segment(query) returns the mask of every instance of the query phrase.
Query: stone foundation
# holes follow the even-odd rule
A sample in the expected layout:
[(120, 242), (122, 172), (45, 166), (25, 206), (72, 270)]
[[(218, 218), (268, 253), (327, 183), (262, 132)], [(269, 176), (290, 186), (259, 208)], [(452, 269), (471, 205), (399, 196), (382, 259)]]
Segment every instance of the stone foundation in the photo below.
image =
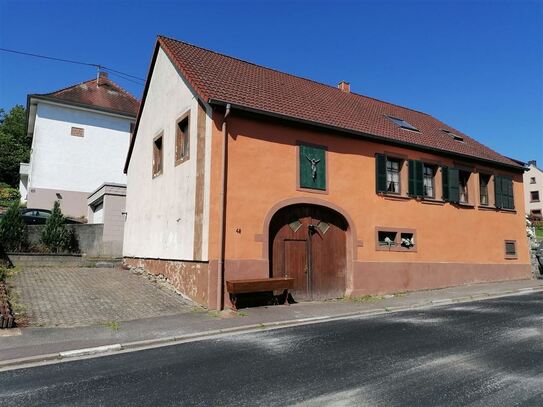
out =
[(353, 279), (353, 288), (346, 294), (355, 296), (364, 295), (374, 295), (396, 293), (401, 292), (443, 288), (478, 283), (528, 279), (532, 278), (531, 268), (529, 264), (481, 264), (447, 263), (387, 262), (355, 262), (355, 267)]
[(124, 257), (123, 262), (124, 266), (130, 268), (138, 268), (154, 275), (161, 275), (167, 278), (170, 283), (180, 292), (194, 301), (205, 307), (210, 307), (210, 298), (208, 286), (209, 278), (209, 266), (208, 262), (202, 262), (175, 260), (136, 258), (130, 257)]

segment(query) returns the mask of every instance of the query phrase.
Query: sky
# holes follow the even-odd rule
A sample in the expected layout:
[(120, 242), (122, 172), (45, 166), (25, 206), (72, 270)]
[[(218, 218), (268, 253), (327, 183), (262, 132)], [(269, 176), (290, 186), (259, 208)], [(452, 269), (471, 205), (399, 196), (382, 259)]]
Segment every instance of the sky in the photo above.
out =
[[(428, 113), (506, 156), (525, 161), (536, 159), (543, 169), (543, 1), (396, 0), (372, 1), (150, 1), (55, 1), (0, 0), (0, 48), (4, 48), (101, 65), (141, 78), (146, 78), (156, 36), (161, 34), (269, 67), (332, 85), (344, 80), (350, 82), (352, 91)], [(96, 68), (22, 56), (0, 51), (0, 108), (7, 110), (16, 104), (26, 104), (26, 94), (46, 93), (96, 77)], [(110, 78), (137, 97), (142, 96), (142, 82), (109, 74)]]

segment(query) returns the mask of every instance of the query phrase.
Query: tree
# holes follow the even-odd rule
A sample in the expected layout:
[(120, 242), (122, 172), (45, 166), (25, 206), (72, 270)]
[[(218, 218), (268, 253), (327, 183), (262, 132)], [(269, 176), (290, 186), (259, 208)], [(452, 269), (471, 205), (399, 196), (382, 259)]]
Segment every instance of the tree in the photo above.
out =
[(74, 246), (74, 235), (73, 231), (67, 228), (65, 223), (65, 219), (61, 211), (59, 202), (55, 201), (51, 216), (46, 221), (46, 223), (41, 235), (41, 241), (51, 252), (55, 253), (67, 251), (71, 251)]
[(6, 114), (4, 110), (0, 108), (0, 152), (0, 182), (4, 182), (14, 187), (18, 187), (19, 177), (19, 164), (22, 162), (28, 162), (30, 155), (31, 140), (26, 135), (26, 109), (21, 105), (16, 105)]
[(21, 251), (25, 249), (27, 245), (27, 237), (26, 226), (22, 218), (19, 205), (19, 201), (15, 201), (5, 214), (0, 221), (0, 241), (5, 251)]

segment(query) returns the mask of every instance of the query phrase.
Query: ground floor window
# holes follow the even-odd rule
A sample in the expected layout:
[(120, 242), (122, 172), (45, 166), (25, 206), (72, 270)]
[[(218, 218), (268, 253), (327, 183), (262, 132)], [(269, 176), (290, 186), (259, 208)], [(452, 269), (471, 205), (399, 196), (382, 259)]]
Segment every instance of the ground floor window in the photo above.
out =
[(376, 246), (377, 250), (386, 251), (416, 251), (415, 240), (415, 230), (411, 229), (378, 227), (376, 230)]
[(518, 258), (517, 257), (516, 244), (516, 240), (506, 240), (505, 243), (505, 258), (512, 259)]

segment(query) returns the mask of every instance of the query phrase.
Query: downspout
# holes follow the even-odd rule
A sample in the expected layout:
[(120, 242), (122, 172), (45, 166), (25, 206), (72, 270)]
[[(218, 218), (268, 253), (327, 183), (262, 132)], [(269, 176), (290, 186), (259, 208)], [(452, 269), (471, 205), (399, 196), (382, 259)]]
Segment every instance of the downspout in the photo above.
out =
[(221, 185), (219, 219), (219, 226), (220, 230), (219, 235), (219, 249), (218, 270), (217, 293), (217, 306), (219, 310), (222, 310), (224, 306), (224, 296), (223, 292), (224, 280), (224, 269), (225, 247), (225, 236), (226, 214), (226, 193), (227, 171), (227, 152), (228, 144), (227, 123), (227, 119), (230, 114), (231, 109), (231, 105), (227, 104), (223, 120), (222, 127), (223, 140), (222, 153)]

